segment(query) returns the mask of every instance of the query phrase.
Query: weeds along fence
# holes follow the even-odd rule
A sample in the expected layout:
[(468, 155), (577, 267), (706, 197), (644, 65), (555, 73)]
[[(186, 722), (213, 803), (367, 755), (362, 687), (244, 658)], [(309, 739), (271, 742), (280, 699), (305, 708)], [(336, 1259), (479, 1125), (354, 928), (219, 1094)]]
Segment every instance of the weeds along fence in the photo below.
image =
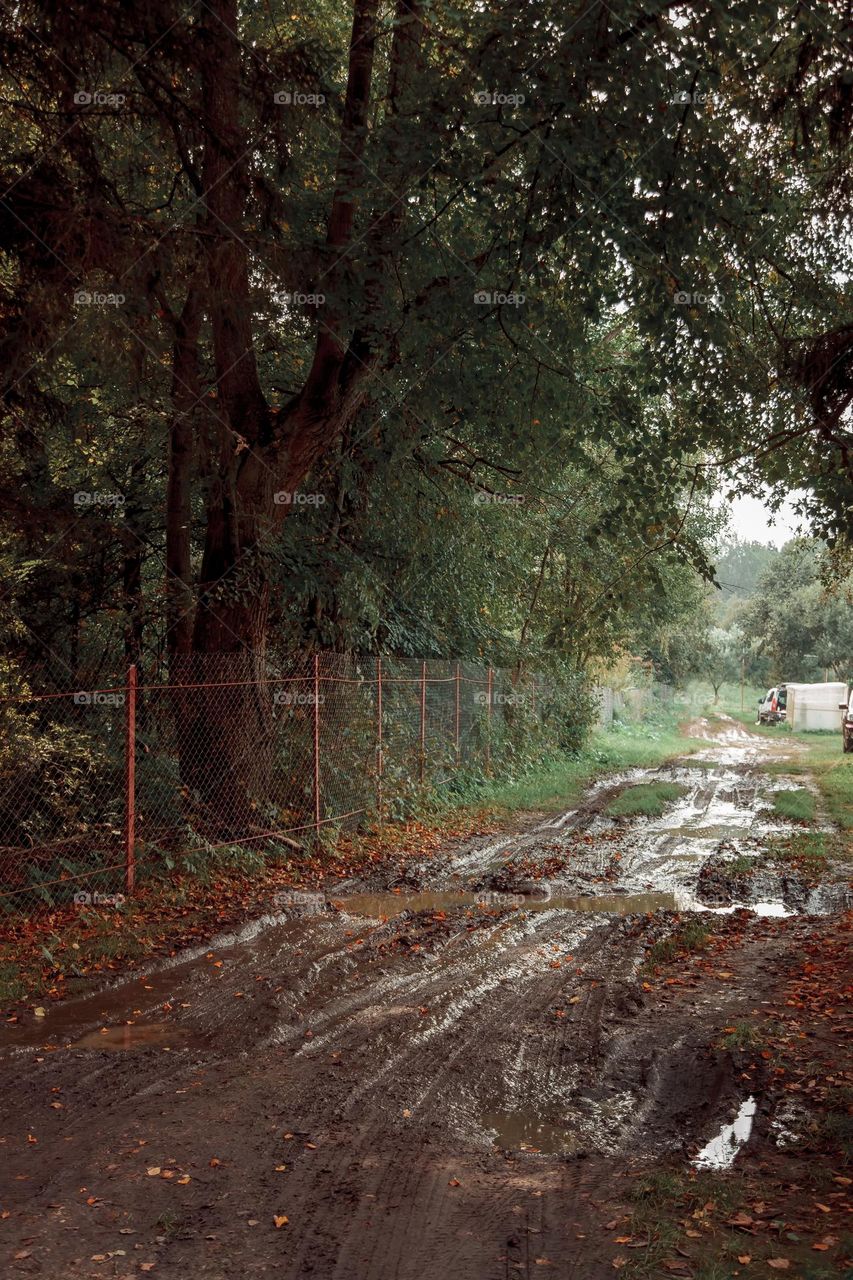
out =
[(133, 666), (117, 680), (81, 690), (58, 689), (9, 669), (0, 672), (0, 913), (131, 894), (142, 881), (178, 868), (203, 874), (218, 862), (238, 861), (249, 868), (271, 859), (290, 861), (314, 844), (334, 842), (340, 832), (403, 818), (475, 776), (506, 774), (560, 746), (575, 745), (594, 711), (579, 682), (556, 682), (470, 663), (322, 653), (278, 669), (235, 654), (187, 659), (168, 684), (139, 681)]

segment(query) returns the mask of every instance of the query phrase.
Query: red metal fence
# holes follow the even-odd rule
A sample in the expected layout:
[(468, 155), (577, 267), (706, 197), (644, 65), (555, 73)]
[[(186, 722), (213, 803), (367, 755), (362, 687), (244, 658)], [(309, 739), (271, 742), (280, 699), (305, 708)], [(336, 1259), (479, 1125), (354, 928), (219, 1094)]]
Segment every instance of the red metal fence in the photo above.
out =
[(464, 662), (321, 653), (279, 669), (239, 654), (187, 659), (169, 683), (139, 682), (133, 666), (121, 680), (92, 689), (38, 691), (19, 673), (0, 671), (0, 910), (13, 911), (101, 895), (130, 894), (140, 880), (180, 866), (203, 873), (217, 858), (293, 859), (296, 851), (347, 828), (403, 818), (467, 771), (483, 775), (553, 744), (562, 712), (546, 681)]

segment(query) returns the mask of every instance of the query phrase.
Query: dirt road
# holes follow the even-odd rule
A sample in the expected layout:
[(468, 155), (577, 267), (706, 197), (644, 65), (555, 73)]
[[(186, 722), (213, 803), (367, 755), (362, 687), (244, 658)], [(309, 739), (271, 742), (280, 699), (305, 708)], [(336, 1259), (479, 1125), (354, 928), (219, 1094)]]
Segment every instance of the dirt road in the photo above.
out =
[[(700, 721), (694, 731), (709, 741), (693, 760), (658, 771), (635, 771), (592, 788), (577, 811), (537, 817), (514, 833), (471, 840), (418, 867), (403, 856), (380, 883), (337, 885), (326, 894), (292, 895), (242, 932), (98, 995), (68, 1002), (5, 1033), (1, 1048), (3, 1260), (9, 1274), (81, 1277), (319, 1277), (340, 1280), (493, 1280), (516, 1276), (612, 1277), (613, 1244), (599, 1219), (621, 1177), (661, 1158), (687, 1163), (737, 1112), (747, 1093), (737, 1055), (715, 1049), (720, 1033), (775, 997), (782, 962), (807, 936), (809, 914), (845, 906), (845, 888), (816, 890), (771, 870), (735, 893), (723, 870), (728, 860), (759, 855), (767, 834), (780, 830), (768, 807), (771, 789), (792, 784), (760, 769), (772, 746), (730, 723), (720, 732)], [(738, 981), (643, 984), (647, 948), (696, 916), (709, 930), (742, 920)], [(627, 785), (662, 778), (682, 784), (683, 793), (661, 818), (613, 818), (604, 813), (609, 799)], [(755, 1134), (765, 1139), (772, 1122), (754, 1077), (747, 1089), (758, 1096)]]

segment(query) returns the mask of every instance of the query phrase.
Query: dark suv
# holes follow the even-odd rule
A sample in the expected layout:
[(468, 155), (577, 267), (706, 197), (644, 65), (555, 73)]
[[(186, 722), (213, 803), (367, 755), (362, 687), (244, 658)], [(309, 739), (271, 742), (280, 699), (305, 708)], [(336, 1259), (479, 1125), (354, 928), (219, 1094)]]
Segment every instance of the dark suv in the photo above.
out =
[(853, 751), (853, 704), (849, 703), (842, 703), (838, 705), (842, 713), (842, 723), (843, 751), (846, 753)]

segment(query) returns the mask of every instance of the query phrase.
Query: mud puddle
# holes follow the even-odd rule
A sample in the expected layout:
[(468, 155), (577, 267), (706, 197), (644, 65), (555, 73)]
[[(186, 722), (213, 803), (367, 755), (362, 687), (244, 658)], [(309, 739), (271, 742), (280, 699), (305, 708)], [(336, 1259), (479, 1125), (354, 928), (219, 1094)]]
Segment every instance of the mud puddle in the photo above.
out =
[(723, 1126), (719, 1133), (704, 1146), (691, 1162), (697, 1169), (722, 1170), (731, 1166), (739, 1150), (748, 1141), (751, 1134), (757, 1103), (751, 1095), (741, 1104), (737, 1114), (732, 1122)]
[(183, 1026), (160, 1023), (129, 1024), (106, 1027), (88, 1033), (66, 1046), (70, 1049), (83, 1049), (117, 1051), (157, 1048), (167, 1051), (194, 1045), (199, 1046), (202, 1042), (200, 1037), (193, 1036), (189, 1029)]
[(571, 1132), (564, 1122), (556, 1121), (523, 1112), (497, 1110), (484, 1112), (479, 1119), (486, 1134), (493, 1136), (493, 1145), (504, 1151), (549, 1155), (571, 1155), (583, 1148), (583, 1143), (577, 1134)]
[(460, 909), (546, 911), (556, 910), (620, 915), (679, 909), (678, 895), (673, 892), (599, 895), (567, 895), (553, 892), (546, 883), (529, 893), (449, 891), (426, 891), (404, 894), (389, 892), (355, 894), (332, 900), (334, 906), (347, 915), (385, 920), (405, 912), (446, 912)]

